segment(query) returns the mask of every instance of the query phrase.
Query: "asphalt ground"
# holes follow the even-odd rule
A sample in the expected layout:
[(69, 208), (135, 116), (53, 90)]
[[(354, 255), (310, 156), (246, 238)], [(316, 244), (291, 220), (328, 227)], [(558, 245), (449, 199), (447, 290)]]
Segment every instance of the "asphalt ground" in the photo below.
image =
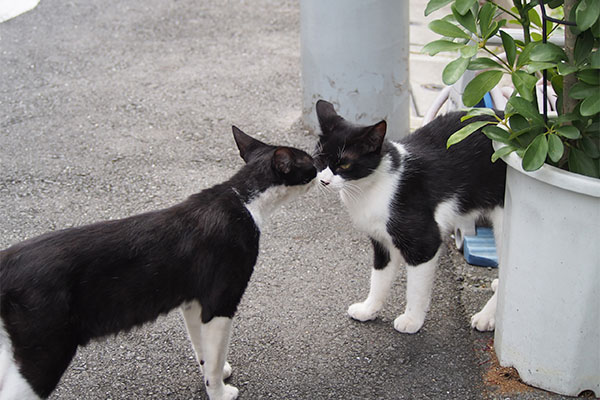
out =
[[(171, 205), (230, 176), (242, 165), (231, 134), (232, 123), (264, 141), (312, 150), (317, 138), (301, 127), (299, 5), (297, 1), (149, 0), (66, 1), (44, 0), (33, 10), (0, 25), (0, 248), (51, 230), (122, 217)], [(560, 398), (538, 391), (506, 395), (485, 384), (483, 376), (490, 361), (491, 333), (473, 332), (468, 319), (489, 297), (494, 270), (467, 266), (450, 244), (437, 274), (431, 311), (423, 329), (415, 336), (395, 332), (392, 320), (404, 310), (404, 273), (394, 287), (391, 301), (376, 321), (358, 324), (346, 315), (347, 306), (367, 296), (371, 259), (369, 240), (354, 229), (336, 197), (313, 191), (276, 213), (262, 234), (259, 260), (235, 321), (229, 359), (234, 370), (230, 383), (238, 387), (242, 399), (419, 399)], [(179, 313), (175, 311), (143, 327), (82, 347), (51, 399), (206, 399), (203, 383)]]

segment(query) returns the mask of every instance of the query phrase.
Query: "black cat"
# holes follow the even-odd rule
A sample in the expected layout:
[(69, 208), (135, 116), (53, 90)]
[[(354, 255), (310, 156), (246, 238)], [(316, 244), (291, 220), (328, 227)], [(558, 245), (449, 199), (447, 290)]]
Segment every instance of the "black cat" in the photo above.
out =
[[(446, 150), (446, 142), (452, 133), (473, 120), (461, 122), (462, 112), (455, 112), (440, 117), (396, 143), (384, 140), (387, 126), (384, 120), (372, 126), (361, 126), (350, 123), (336, 113), (332, 104), (321, 100), (316, 105), (321, 130), (315, 162), (319, 171), (316, 181), (318, 185), (338, 192), (356, 227), (370, 236), (374, 250), (374, 265), (368, 297), (364, 302), (351, 305), (348, 310), (349, 315), (356, 320), (364, 321), (373, 319), (384, 305), (400, 264), (405, 263), (407, 268), (406, 311), (394, 321), (394, 328), (403, 333), (416, 333), (422, 326), (429, 306), (434, 275), (443, 237), (457, 226), (467, 226), (468, 222), (483, 216), (493, 219), (496, 234), (500, 231), (504, 194), (506, 165), (502, 162), (492, 163), (490, 159), (493, 151), (490, 141), (479, 131)], [(494, 329), (496, 299), (495, 294), (482, 311), (472, 317), (472, 326), (480, 330)], [(474, 120), (490, 118), (480, 116)]]
[(169, 208), (121, 219), (48, 233), (14, 245), (0, 253), (0, 400), (16, 400), (46, 398), (53, 391), (76, 352), (77, 347), (85, 345), (92, 339), (123, 331), (156, 319), (159, 315), (181, 306), (188, 333), (203, 373), (207, 392), (211, 400), (236, 398), (239, 390), (223, 382), (232, 372), (226, 360), (232, 320), (252, 273), (258, 254), (261, 222), (276, 206), (305, 192), (316, 174), (312, 158), (301, 150), (264, 144), (233, 127), (234, 138), (246, 165), (228, 181), (193, 195), (183, 202)]

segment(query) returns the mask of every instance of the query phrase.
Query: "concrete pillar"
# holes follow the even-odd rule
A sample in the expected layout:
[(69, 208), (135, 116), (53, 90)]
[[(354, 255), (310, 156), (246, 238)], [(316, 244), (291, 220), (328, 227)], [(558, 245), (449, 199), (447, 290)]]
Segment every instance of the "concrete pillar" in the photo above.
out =
[(301, 0), (301, 44), (303, 99), (303, 122), (310, 131), (318, 131), (318, 123), (315, 111), (315, 104), (320, 99), (330, 101), (344, 118), (360, 124), (372, 124), (384, 119), (388, 122), (388, 139), (397, 139), (409, 133), (410, 110), (409, 77), (409, 0)]

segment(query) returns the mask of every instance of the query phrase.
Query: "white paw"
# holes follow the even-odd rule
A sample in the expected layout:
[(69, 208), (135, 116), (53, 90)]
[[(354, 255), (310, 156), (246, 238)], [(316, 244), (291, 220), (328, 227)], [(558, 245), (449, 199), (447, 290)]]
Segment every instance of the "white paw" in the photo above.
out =
[(225, 400), (234, 400), (238, 398), (238, 394), (239, 392), (237, 388), (231, 385), (225, 385), (224, 389), (224, 393), (222, 399)]
[(232, 374), (232, 368), (229, 362), (225, 362), (224, 368), (223, 371), (223, 380), (225, 380), (229, 378)]
[(237, 388), (231, 385), (224, 385), (218, 390), (212, 391), (207, 388), (208, 395), (210, 400), (234, 400), (238, 398), (238, 394), (239, 392)]
[(363, 322), (375, 319), (377, 315), (377, 309), (373, 307), (366, 305), (366, 301), (362, 303), (356, 303), (350, 306), (347, 311), (349, 316), (354, 319)]
[(405, 313), (396, 318), (394, 322), (394, 328), (398, 331), (402, 333), (407, 333), (412, 334), (418, 332), (424, 323), (424, 319), (417, 319), (408, 315)]
[(495, 313), (490, 313), (485, 309), (473, 315), (471, 319), (471, 327), (480, 331), (493, 331), (495, 328)]
[(493, 280), (491, 284), (491, 287), (494, 293), (496, 293), (498, 288), (499, 280), (498, 278), (497, 278)]

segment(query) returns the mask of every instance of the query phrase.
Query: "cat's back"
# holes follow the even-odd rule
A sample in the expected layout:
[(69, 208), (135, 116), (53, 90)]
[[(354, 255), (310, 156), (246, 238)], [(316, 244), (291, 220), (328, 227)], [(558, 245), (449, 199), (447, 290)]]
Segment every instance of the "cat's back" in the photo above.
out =
[(466, 112), (457, 111), (440, 116), (401, 140), (400, 144), (407, 150), (411, 159), (422, 161), (420, 168), (430, 167), (437, 171), (450, 170), (465, 172), (483, 168), (486, 172), (496, 171), (501, 174), (506, 168), (503, 162), (491, 163), (491, 157), (494, 150), (490, 141), (479, 129), (460, 142), (447, 148), (447, 142), (450, 136), (463, 127), (475, 121), (496, 121), (492, 116), (480, 116), (461, 121)]
[[(466, 115), (466, 112), (460, 111), (455, 111), (437, 117), (432, 121), (418, 129), (413, 133), (401, 139), (400, 143), (411, 149), (419, 151), (425, 154), (436, 153), (446, 153), (448, 138), (454, 133), (465, 126), (475, 121), (496, 120), (490, 116), (480, 116), (461, 121), (461, 118)], [(451, 147), (447, 150), (466, 149), (464, 148), (477, 149), (483, 149), (487, 150), (491, 149), (490, 140), (485, 137), (480, 131), (476, 132), (457, 144)]]
[(461, 128), (475, 121), (496, 120), (490, 116), (480, 116), (461, 121), (466, 112), (451, 112), (436, 119), (404, 138), (399, 142), (406, 152), (404, 159), (404, 173), (405, 183), (424, 190), (427, 195), (435, 204), (453, 198), (459, 201), (461, 209), (466, 210), (477, 208), (489, 208), (502, 203), (505, 183), (506, 165), (503, 161), (492, 162), (491, 157), (494, 151), (491, 141), (479, 129), (462, 141), (447, 148), (448, 138)]

